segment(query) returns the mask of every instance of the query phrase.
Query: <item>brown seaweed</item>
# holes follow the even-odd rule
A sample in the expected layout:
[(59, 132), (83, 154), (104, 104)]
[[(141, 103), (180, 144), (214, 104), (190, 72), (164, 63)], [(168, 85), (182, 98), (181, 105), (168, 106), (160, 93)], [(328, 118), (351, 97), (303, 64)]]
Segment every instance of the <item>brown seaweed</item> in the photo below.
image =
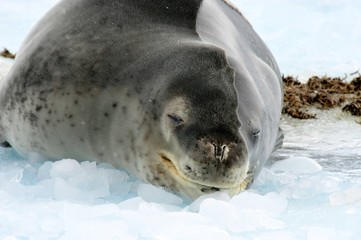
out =
[(314, 107), (318, 109), (329, 109), (337, 107), (341, 107), (343, 111), (348, 112), (353, 115), (357, 116), (361, 116), (361, 76), (355, 77), (352, 81), (348, 82), (340, 78), (333, 78), (325, 76), (323, 77), (313, 76), (305, 83), (301, 83), (295, 78), (291, 76), (283, 76), (284, 90), (284, 102), (283, 113), (299, 119), (306, 119), (315, 118), (317, 115), (308, 113), (309, 107)]
[(4, 50), (0, 52), (0, 56), (7, 58), (14, 59), (16, 56), (16, 54), (11, 53), (8, 49), (4, 48)]

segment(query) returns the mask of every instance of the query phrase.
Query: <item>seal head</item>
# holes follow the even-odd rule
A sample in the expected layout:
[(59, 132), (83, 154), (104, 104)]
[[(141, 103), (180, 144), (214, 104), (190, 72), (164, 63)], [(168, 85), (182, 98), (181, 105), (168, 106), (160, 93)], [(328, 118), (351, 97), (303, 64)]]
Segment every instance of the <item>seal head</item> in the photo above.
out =
[(165, 145), (159, 152), (161, 175), (165, 174), (165, 170), (173, 180), (169, 186), (166, 181), (162, 183), (163, 178), (159, 179), (159, 174), (151, 174), (157, 178), (160, 185), (165, 185), (169, 188), (176, 188), (194, 197), (204, 193), (215, 191), (224, 190), (234, 194), (247, 186), (245, 180), (249, 165), (247, 148), (240, 130), (241, 123), (237, 115), (238, 99), (235, 87), (235, 73), (228, 63), (224, 51), (216, 46), (208, 44), (195, 44), (195, 46), (183, 48), (174, 60), (167, 63), (168, 67), (172, 69), (177, 62), (203, 62), (194, 66), (189, 64), (180, 71), (171, 81), (167, 81), (163, 93), (160, 97), (160, 102), (161, 130)]

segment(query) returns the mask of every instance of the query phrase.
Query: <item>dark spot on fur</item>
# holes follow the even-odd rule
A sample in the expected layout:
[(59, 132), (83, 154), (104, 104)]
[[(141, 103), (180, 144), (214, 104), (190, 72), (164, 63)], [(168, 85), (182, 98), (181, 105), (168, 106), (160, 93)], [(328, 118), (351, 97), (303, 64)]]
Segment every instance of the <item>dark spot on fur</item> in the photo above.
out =
[(123, 114), (126, 114), (127, 112), (127, 107), (125, 106), (123, 106), (122, 109)]
[(48, 120), (47, 118), (45, 121), (46, 124), (49, 124), (50, 122), (49, 118)]
[(60, 55), (56, 55), (58, 56), (56, 59), (57, 64), (60, 66), (64, 66), (65, 58), (65, 57), (59, 54)]
[(105, 112), (104, 115), (105, 117), (109, 117), (109, 113)]
[(42, 106), (38, 105), (38, 107), (37, 105), (35, 109), (37, 112), (40, 111), (42, 108)]
[(35, 142), (31, 142), (30, 144), (32, 148), (38, 148), (39, 143), (38, 145), (38, 143), (34, 141)]
[(80, 137), (80, 141), (83, 142), (85, 141), (84, 138)]
[(74, 100), (74, 104), (77, 105), (78, 104), (78, 100)]
[(71, 113), (68, 117), (69, 119), (73, 118), (73, 115)]
[(112, 107), (115, 108), (118, 106), (118, 102), (117, 104), (116, 102), (112, 104)]
[(73, 123), (69, 125), (72, 127), (74, 127), (77, 126)]
[(27, 117), (33, 126), (34, 125), (35, 125), (38, 120), (38, 118), (34, 113), (31, 113), (27, 114), (25, 117), (24, 115), (25, 119)]

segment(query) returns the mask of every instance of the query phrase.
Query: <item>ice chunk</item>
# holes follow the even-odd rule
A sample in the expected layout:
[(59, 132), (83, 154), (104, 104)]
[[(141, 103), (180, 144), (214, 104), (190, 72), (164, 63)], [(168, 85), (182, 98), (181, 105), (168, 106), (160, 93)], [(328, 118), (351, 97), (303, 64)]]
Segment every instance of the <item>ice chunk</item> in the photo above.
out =
[(230, 200), (230, 198), (228, 194), (224, 192), (216, 192), (201, 196), (194, 201), (189, 207), (189, 210), (194, 212), (198, 212), (203, 201), (209, 198), (210, 198), (222, 201), (229, 202)]
[(75, 160), (70, 159), (66, 159), (55, 162), (46, 162), (41, 166), (39, 168), (37, 176), (39, 179), (41, 185), (53, 191), (55, 199), (70, 199), (83, 201), (108, 197), (112, 193), (114, 197), (117, 194), (127, 195), (129, 193), (131, 185), (128, 181), (129, 177), (127, 173), (121, 171), (104, 164), (99, 167), (98, 168), (95, 162), (91, 162), (85, 161), (80, 163)]
[(349, 204), (354, 203), (361, 203), (361, 187), (355, 186), (353, 186), (345, 190), (336, 192), (330, 195), (329, 198), (330, 204), (334, 206)]
[(329, 240), (336, 239), (335, 237), (336, 233), (335, 229), (329, 228), (323, 228), (317, 227), (319, 228), (314, 227), (310, 227), (307, 231), (307, 240)]
[(81, 182), (76, 183), (68, 182), (60, 178), (56, 178), (54, 186), (54, 197), (57, 199), (68, 199), (86, 201), (93, 200), (93, 199), (105, 197), (109, 195), (109, 191), (107, 183), (103, 181), (99, 181), (95, 183), (94, 181), (90, 182), (84, 180), (85, 185)]
[(143, 198), (139, 197), (134, 197), (121, 202), (121, 203), (118, 204), (119, 209), (135, 210), (139, 209), (140, 205), (141, 204), (145, 202)]
[(186, 239), (207, 240), (243, 240), (244, 238), (240, 236), (235, 237), (230, 233), (226, 230), (221, 228), (218, 228), (212, 225), (202, 224), (195, 222), (185, 220), (185, 222), (179, 223), (176, 225), (170, 224), (176, 219), (168, 219), (171, 221), (164, 224), (164, 228), (159, 229), (157, 233), (153, 233), (149, 236), (153, 236), (155, 237), (141, 238), (142, 239), (148, 239), (171, 240), (182, 240)]
[(53, 162), (50, 162), (48, 161), (46, 162), (42, 165), (41, 166), (38, 170), (38, 174), (37, 175), (39, 180), (43, 180), (51, 178), (50, 170), (51, 170), (53, 166)]
[(64, 208), (65, 230), (63, 235), (58, 239), (136, 239), (136, 238), (128, 236), (127, 231), (126, 221), (120, 218), (119, 217), (120, 210), (118, 208), (115, 204), (106, 204), (91, 206), (76, 204), (65, 204)]
[(149, 184), (139, 184), (137, 191), (138, 195), (146, 201), (166, 204), (170, 204), (179, 205), (183, 203), (183, 200), (179, 197), (159, 187), (154, 186)]
[(320, 175), (316, 175), (308, 176), (310, 175), (305, 175), (293, 181), (286, 184), (281, 190), (282, 195), (290, 198), (299, 199), (308, 199), (320, 195), (332, 192), (337, 190), (339, 186), (339, 181), (335, 178), (328, 176)]
[(263, 196), (259, 194), (250, 192), (242, 192), (242, 193), (232, 198), (230, 202), (235, 205), (240, 209), (252, 209), (256, 211), (262, 211), (266, 213), (271, 216), (278, 216), (284, 212), (287, 208), (288, 202), (286, 198), (276, 193), (271, 192)]
[(63, 178), (61, 179), (67, 180), (74, 177), (74, 176), (78, 175), (81, 170), (81, 168), (80, 163), (75, 160), (71, 159), (66, 159), (52, 163), (52, 167), (49, 172), (51, 177), (54, 178)]
[(9, 193), (2, 190), (0, 190), (0, 206), (4, 206), (11, 203), (11, 202), (15, 200), (13, 198)]
[(277, 230), (272, 232), (266, 233), (256, 234), (256, 237), (253, 239), (262, 240), (296, 240), (298, 239), (294, 237), (291, 232), (287, 231), (277, 231)]
[(275, 162), (270, 169), (275, 172), (287, 172), (299, 175), (302, 174), (313, 174), (318, 172), (322, 170), (322, 168), (315, 160), (305, 157), (291, 157), (287, 159)]
[(261, 204), (253, 204), (252, 202), (257, 202), (258, 198), (263, 198), (256, 194), (246, 194), (246, 196), (243, 200), (239, 199), (232, 200), (227, 202), (210, 198), (205, 199), (201, 202), (199, 212), (202, 216), (207, 217), (212, 223), (225, 228), (234, 233), (239, 233), (249, 231), (254, 231), (259, 228), (274, 229), (281, 229), (285, 227), (285, 224), (280, 220), (272, 217), (272, 215), (276, 215), (273, 210), (269, 210), (269, 206), (265, 207), (266, 203), (272, 204), (272, 198), (279, 198), (273, 202), (276, 202), (283, 210), (278, 210), (277, 215), (284, 211), (285, 200), (280, 196), (270, 196), (264, 197), (264, 202)]
[(125, 172), (117, 169), (106, 167), (108, 168), (98, 168), (97, 173), (99, 176), (99, 178), (105, 178), (109, 186), (109, 192), (114, 195), (116, 194), (123, 195), (127, 195), (130, 191), (132, 184), (131, 182), (128, 182), (129, 178), (128, 174)]
[(276, 173), (271, 170), (267, 168), (263, 168), (259, 175), (255, 180), (255, 181), (252, 186), (257, 187), (265, 186), (272, 187), (271, 183), (272, 184), (276, 187), (294, 182), (296, 179), (297, 181), (297, 176), (296, 176), (292, 174), (280, 173)]
[(52, 169), (50, 170), (50, 174), (54, 180), (54, 194), (56, 199), (70, 199), (83, 200), (100, 198), (105, 197), (109, 195), (109, 185), (106, 177), (98, 172), (96, 166), (96, 162), (82, 162), (81, 164), (74, 160), (68, 159), (60, 161), (54, 163)]
[(7, 236), (6, 236), (2, 239), (5, 240), (18, 240), (15, 236), (11, 236), (9, 235)]
[(5, 183), (8, 182), (20, 182), (22, 180), (23, 176), (23, 173), (24, 171), (25, 170), (16, 168), (17, 169), (10, 169), (4, 172), (0, 172), (0, 186)]

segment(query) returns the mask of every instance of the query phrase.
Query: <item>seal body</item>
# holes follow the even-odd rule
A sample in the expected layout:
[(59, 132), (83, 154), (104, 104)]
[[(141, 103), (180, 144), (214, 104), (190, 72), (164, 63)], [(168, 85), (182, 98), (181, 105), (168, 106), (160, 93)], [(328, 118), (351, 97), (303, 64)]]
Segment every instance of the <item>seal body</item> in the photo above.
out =
[(32, 152), (36, 152), (50, 159), (74, 158), (78, 160), (91, 160), (109, 163), (128, 170), (146, 181), (193, 198), (214, 191), (226, 191), (232, 195), (249, 186), (271, 154), (280, 143), (279, 125), (282, 103), (282, 91), (281, 78), (276, 62), (268, 49), (243, 16), (224, 0), (186, 0), (182, 1), (164, 0), (62, 0), (40, 21), (25, 40), (10, 72), (0, 83), (0, 141), (4, 146), (9, 144), (25, 156)]

